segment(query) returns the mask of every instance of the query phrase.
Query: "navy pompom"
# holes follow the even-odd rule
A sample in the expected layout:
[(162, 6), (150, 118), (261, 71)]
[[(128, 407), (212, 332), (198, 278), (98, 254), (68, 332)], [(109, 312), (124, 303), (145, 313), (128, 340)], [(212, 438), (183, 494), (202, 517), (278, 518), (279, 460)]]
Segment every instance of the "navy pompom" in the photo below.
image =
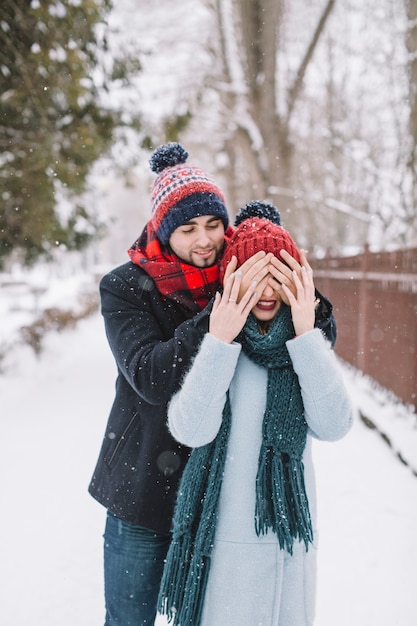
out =
[(235, 226), (237, 226), (247, 219), (255, 217), (267, 219), (277, 225), (281, 226), (281, 217), (277, 208), (273, 205), (265, 201), (253, 201), (248, 203), (243, 207), (240, 210), (235, 219)]
[(162, 172), (165, 168), (174, 166), (181, 163), (185, 163), (188, 157), (188, 153), (181, 144), (175, 142), (171, 142), (158, 147), (154, 152), (149, 161), (150, 166), (152, 171), (156, 173)]

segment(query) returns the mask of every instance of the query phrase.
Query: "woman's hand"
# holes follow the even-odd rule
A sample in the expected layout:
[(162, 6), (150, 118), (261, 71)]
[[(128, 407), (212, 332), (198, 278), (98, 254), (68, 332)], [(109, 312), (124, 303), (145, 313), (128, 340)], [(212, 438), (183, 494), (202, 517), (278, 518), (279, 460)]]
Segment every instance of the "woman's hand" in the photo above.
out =
[(296, 292), (295, 296), (289, 287), (283, 282), (282, 288), (288, 300), (291, 310), (293, 323), (296, 335), (300, 335), (313, 329), (315, 324), (315, 289), (311, 267), (307, 263), (307, 267), (301, 265), (300, 276), (295, 268), (292, 270), (293, 276), (293, 281)]
[(259, 298), (256, 293), (257, 280), (253, 280), (244, 290), (242, 287), (242, 280), (244, 275), (241, 269), (234, 271), (238, 262), (233, 256), (226, 269), (223, 286), (223, 294), (217, 293), (214, 302), (209, 321), (209, 332), (218, 339), (227, 343), (231, 343), (238, 335), (241, 331), (251, 310)]
[[(270, 263), (273, 257), (273, 253), (265, 253), (265, 251), (259, 251), (249, 258), (238, 268), (241, 273), (241, 281), (238, 301), (242, 300), (241, 299), (255, 281), (258, 287), (257, 290), (261, 295), (263, 287), (266, 283), (269, 272)], [(262, 284), (262, 288), (258, 286)]]
[(270, 275), (269, 283), (279, 294), (285, 304), (290, 305), (286, 292), (282, 289), (282, 285), (286, 285), (295, 297), (297, 294), (297, 289), (294, 280), (294, 270), (301, 281), (302, 275), (302, 267), (312, 272), (312, 270), (307, 260), (304, 250), (300, 250), (300, 264), (285, 250), (281, 250), (280, 254), (283, 260), (273, 256), (269, 268)]

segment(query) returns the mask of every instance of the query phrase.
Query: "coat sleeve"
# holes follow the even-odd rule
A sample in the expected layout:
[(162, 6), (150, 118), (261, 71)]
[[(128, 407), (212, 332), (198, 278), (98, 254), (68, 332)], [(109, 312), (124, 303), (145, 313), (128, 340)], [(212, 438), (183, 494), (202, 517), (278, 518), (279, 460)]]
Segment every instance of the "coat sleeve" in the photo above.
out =
[(353, 417), (352, 405), (344, 385), (343, 379), (337, 359), (329, 344), (324, 338), (320, 330), (315, 329), (287, 342), (287, 346), (294, 368), (299, 380), (305, 411), (305, 417), (309, 427), (311, 435), (319, 439), (329, 441), (335, 441), (342, 438), (351, 428)]
[(241, 348), (240, 344), (234, 343), (228, 344), (217, 339), (212, 335), (208, 333), (204, 338), (190, 370), (183, 381), (180, 391), (173, 396), (168, 408), (168, 425), (173, 437), (181, 443), (190, 447), (199, 447), (212, 441), (216, 436), (221, 425), (223, 409), (226, 401), (226, 394), (234, 374)]
[(337, 336), (337, 327), (335, 318), (333, 312), (333, 306), (329, 300), (325, 297), (316, 289), (315, 291), (315, 295), (318, 302), (315, 313), (315, 326), (319, 328), (330, 343), (333, 348), (335, 344)]
[(100, 284), (101, 308), (104, 319), (107, 338), (119, 371), (136, 393), (149, 404), (157, 405), (166, 404), (179, 387), (181, 379), (190, 366), (191, 360), (197, 351), (200, 343), (208, 329), (208, 308), (187, 320), (184, 313), (179, 321), (171, 316), (172, 305), (164, 301), (151, 280), (143, 273), (127, 265), (123, 269), (111, 272), (102, 278)]

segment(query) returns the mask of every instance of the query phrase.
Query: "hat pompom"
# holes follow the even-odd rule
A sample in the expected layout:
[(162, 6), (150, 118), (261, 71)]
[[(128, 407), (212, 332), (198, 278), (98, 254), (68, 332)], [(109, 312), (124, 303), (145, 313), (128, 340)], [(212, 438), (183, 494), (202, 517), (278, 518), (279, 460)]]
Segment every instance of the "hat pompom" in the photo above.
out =
[(253, 201), (248, 203), (243, 207), (240, 210), (236, 216), (235, 221), (235, 226), (237, 226), (246, 220), (254, 217), (266, 219), (277, 225), (281, 226), (281, 217), (277, 208), (273, 205), (265, 201)]
[(170, 142), (157, 148), (152, 155), (149, 162), (152, 172), (159, 173), (165, 169), (182, 163), (185, 163), (189, 155), (188, 153), (181, 144), (174, 142)]

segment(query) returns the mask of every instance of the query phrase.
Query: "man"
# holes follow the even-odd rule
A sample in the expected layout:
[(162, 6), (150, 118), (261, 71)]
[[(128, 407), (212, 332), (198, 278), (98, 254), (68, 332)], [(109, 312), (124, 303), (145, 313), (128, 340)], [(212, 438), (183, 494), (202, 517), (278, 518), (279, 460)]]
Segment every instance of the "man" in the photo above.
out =
[[(107, 337), (118, 368), (115, 397), (95, 471), (89, 487), (90, 494), (108, 509), (104, 539), (104, 560), (106, 615), (105, 626), (138, 626), (154, 624), (157, 599), (164, 562), (170, 539), (171, 524), (178, 483), (189, 455), (189, 449), (177, 443), (166, 428), (167, 404), (177, 390), (208, 328), (211, 301), (219, 285), (218, 258), (231, 233), (224, 195), (211, 177), (195, 166), (185, 164), (189, 154), (179, 144), (171, 143), (157, 148), (150, 160), (151, 169), (158, 174), (151, 190), (152, 216), (142, 234), (129, 251), (130, 261), (105, 275), (100, 284), (101, 301)], [(259, 252), (240, 269), (247, 284), (266, 275), (269, 266), (265, 253)], [(320, 313), (321, 326), (334, 333), (331, 305), (323, 298)]]

